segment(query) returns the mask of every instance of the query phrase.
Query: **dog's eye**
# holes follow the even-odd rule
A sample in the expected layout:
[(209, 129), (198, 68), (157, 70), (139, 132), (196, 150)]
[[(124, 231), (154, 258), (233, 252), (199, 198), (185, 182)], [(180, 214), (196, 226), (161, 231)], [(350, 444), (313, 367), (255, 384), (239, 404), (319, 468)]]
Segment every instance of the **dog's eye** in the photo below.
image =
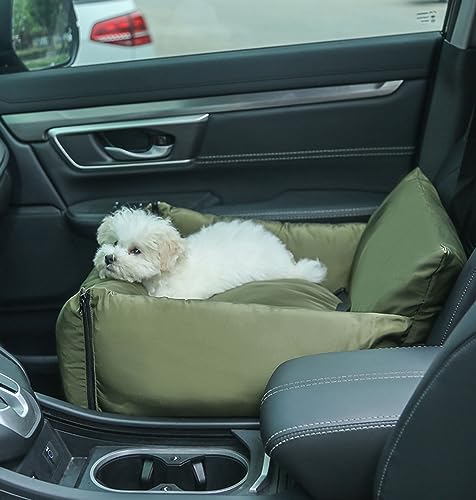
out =
[(115, 241), (113, 244), (113, 246), (117, 246), (118, 242), (119, 241)]
[(141, 254), (141, 252), (138, 248), (134, 248), (129, 251), (129, 254), (137, 255)]

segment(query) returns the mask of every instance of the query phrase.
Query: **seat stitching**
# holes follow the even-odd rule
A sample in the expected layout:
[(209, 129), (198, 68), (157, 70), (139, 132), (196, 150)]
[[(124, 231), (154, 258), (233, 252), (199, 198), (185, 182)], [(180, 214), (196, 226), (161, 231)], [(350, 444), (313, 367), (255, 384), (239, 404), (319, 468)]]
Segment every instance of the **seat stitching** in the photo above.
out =
[(375, 209), (375, 206), (365, 206), (361, 207), (350, 207), (346, 208), (324, 209), (318, 209), (320, 208), (312, 209), (306, 209), (298, 210), (300, 209), (291, 210), (293, 209), (287, 210), (277, 210), (275, 211), (271, 210), (267, 211), (265, 210), (259, 213), (266, 213), (273, 214), (281, 212), (289, 213), (302, 214), (308, 213), (313, 214), (317, 212), (330, 213), (353, 212), (357, 212), (362, 210), (366, 210)]
[(397, 346), (391, 347), (379, 348), (379, 350), (389, 350), (394, 349), (392, 350), (399, 349), (397, 350), (404, 349), (430, 349), (439, 348), (442, 346), (424, 345), (414, 345), (412, 346)]
[(456, 314), (468, 290), (471, 283), (476, 275), (476, 269), (474, 269), (470, 277), (467, 282), (465, 287), (456, 305), (448, 323), (445, 329), (440, 345), (442, 345), (446, 340), (451, 326), (456, 316)]
[(276, 216), (280, 214), (280, 213), (289, 214), (303, 215), (308, 214), (313, 215), (318, 214), (337, 213), (335, 214), (348, 213), (355, 213), (363, 211), (374, 210), (376, 209), (376, 206), (365, 206), (363, 207), (351, 207), (347, 208), (325, 209), (321, 209), (317, 208), (312, 210), (308, 209), (298, 210), (300, 209), (292, 210), (269, 210), (267, 211), (258, 209), (252, 212), (236, 212), (240, 215), (254, 215), (258, 214), (263, 215), (272, 215)]
[(400, 371), (379, 373), (379, 372), (359, 374), (354, 374), (331, 377), (324, 377), (297, 381), (279, 385), (267, 391), (263, 397), (261, 403), (261, 405), (270, 397), (280, 392), (287, 390), (299, 389), (316, 385), (322, 385), (336, 383), (367, 381), (380, 380), (391, 378), (405, 378), (422, 376), (425, 372), (422, 370), (415, 370), (411, 371)]
[(262, 400), (261, 407), (262, 407), (266, 400), (282, 392), (303, 389), (310, 387), (321, 385), (326, 385), (338, 383), (347, 383), (362, 382), (384, 380), (402, 379), (421, 378), (425, 374), (422, 372), (418, 375), (385, 376), (381, 377), (365, 378), (360, 378), (346, 380), (332, 381), (322, 382), (303, 385), (281, 389), (267, 396)]
[(350, 423), (369, 420), (398, 420), (399, 416), (395, 414), (393, 415), (371, 416), (367, 416), (352, 418), (348, 418), (316, 422), (308, 424), (303, 424), (286, 428), (276, 432), (268, 438), (264, 446), (267, 447), (271, 440), (279, 435), (288, 431), (304, 429), (311, 427), (318, 426)]
[(278, 385), (273, 387), (266, 392), (263, 397), (264, 398), (270, 393), (276, 390), (281, 388), (313, 382), (317, 382), (331, 380), (336, 380), (347, 379), (355, 377), (370, 377), (382, 375), (395, 375), (411, 373), (420, 372), (420, 370), (414, 370), (410, 371), (402, 371), (380, 372), (354, 373), (344, 375), (340, 375), (320, 377), (313, 378), (307, 379), (303, 379)]
[(453, 352), (450, 358), (444, 363), (433, 377), (430, 383), (420, 396), (402, 426), (385, 462), (384, 467), (379, 482), (377, 493), (377, 499), (381, 496), (384, 480), (389, 468), (390, 462), (401, 439), (406, 428), (425, 397), (443, 373), (455, 360), (458, 354), (459, 354), (470, 348), (472, 344), (476, 341), (476, 337), (474, 334), (471, 338)]
[(382, 376), (415, 375), (419, 375), (425, 372), (422, 370), (411, 370), (409, 371), (379, 372), (333, 376), (301, 380), (279, 385), (267, 391), (262, 399), (263, 401), (273, 393), (274, 393), (281, 389), (288, 388), (297, 388), (309, 385), (315, 383), (318, 385), (322, 383), (347, 382), (351, 382), (363, 380), (375, 380), (376, 377)]
[(414, 150), (415, 146), (390, 146), (386, 147), (373, 147), (349, 148), (314, 149), (293, 151), (273, 152), (251, 153), (221, 154), (223, 155), (204, 155), (200, 157), (203, 159), (225, 159), (238, 158), (274, 156), (297, 155), (303, 155), (325, 153), (339, 153), (366, 151), (386, 151), (409, 150)]
[(277, 218), (281, 220), (290, 221), (308, 221), (309, 219), (318, 218), (333, 219), (342, 216), (346, 217), (351, 215), (358, 216), (368, 216), (378, 207), (373, 207), (366, 210), (362, 210), (362, 212), (344, 213), (325, 214), (319, 211), (314, 212), (310, 211), (306, 213), (301, 213), (297, 212), (293, 213), (289, 213), (284, 211), (274, 212), (263, 212), (259, 211), (253, 212), (237, 212), (222, 214), (213, 214), (216, 215), (222, 215), (229, 218), (231, 216), (244, 219), (253, 218), (259, 218), (265, 220), (270, 220), (271, 217), (274, 221)]
[(361, 430), (368, 430), (386, 428), (391, 428), (395, 426), (395, 423), (387, 423), (389, 424), (369, 425), (365, 425), (359, 426), (354, 424), (353, 426), (347, 427), (343, 427), (335, 429), (323, 431), (319, 431), (305, 432), (301, 434), (283, 439), (274, 446), (271, 449), (268, 454), (271, 456), (274, 451), (279, 447), (285, 443), (311, 436), (324, 435), (336, 433), (340, 433), (356, 431)]
[(207, 160), (206, 158), (200, 157), (195, 161), (195, 164), (207, 165), (216, 164), (244, 163), (255, 162), (278, 161), (300, 160), (317, 159), (343, 158), (362, 157), (380, 157), (403, 156), (409, 156), (413, 153), (409, 151), (410, 152), (369, 152), (363, 153), (341, 154), (304, 155), (282, 157), (278, 156), (277, 157), (255, 158), (231, 159), (213, 160)]

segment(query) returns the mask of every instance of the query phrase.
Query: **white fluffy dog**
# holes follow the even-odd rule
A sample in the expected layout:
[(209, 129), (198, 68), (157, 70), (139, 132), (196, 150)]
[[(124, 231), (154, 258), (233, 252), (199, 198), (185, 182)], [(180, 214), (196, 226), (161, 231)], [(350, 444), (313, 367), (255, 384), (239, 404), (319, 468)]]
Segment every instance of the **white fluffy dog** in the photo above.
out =
[(170, 221), (141, 210), (123, 209), (105, 218), (98, 229), (97, 239), (100, 246), (94, 258), (94, 264), (101, 278), (109, 278), (142, 283), (151, 296), (187, 299), (205, 299), (215, 294), (252, 281), (292, 278), (298, 278), (320, 283), (326, 275), (326, 267), (318, 260), (302, 259), (297, 262), (279, 239), (260, 225), (250, 221), (219, 222), (205, 227), (186, 238), (182, 238)]

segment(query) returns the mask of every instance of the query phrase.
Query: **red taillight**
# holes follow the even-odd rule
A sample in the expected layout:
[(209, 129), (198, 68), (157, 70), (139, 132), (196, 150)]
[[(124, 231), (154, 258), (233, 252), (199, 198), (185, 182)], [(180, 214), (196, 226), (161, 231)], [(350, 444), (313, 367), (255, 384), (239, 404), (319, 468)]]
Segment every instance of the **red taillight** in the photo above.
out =
[(91, 32), (90, 39), (97, 42), (129, 46), (137, 46), (151, 43), (151, 37), (148, 31), (145, 20), (139, 12), (134, 12), (129, 14), (109, 19), (96, 23), (93, 27)]

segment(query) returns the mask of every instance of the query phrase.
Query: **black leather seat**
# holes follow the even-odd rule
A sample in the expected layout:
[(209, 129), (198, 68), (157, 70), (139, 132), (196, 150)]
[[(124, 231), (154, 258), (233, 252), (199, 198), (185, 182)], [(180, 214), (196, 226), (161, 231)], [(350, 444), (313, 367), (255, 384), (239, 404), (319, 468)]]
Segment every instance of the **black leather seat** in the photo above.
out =
[(460, 320), (469, 308), (476, 300), (476, 250), (474, 250), (470, 256), (452, 289), (447, 299), (443, 308), (433, 326), (426, 343), (428, 345), (443, 345), (446, 340)]
[(476, 359), (476, 254), (473, 253), (449, 297), (431, 332), (428, 345), (411, 348), (396, 348), (310, 356), (289, 361), (280, 366), (271, 378), (262, 401), (261, 416), (262, 437), (271, 459), (281, 465), (316, 499), (351, 499), (422, 500), (476, 498), (476, 475), (473, 471), (476, 458), (476, 380), (473, 376)]

